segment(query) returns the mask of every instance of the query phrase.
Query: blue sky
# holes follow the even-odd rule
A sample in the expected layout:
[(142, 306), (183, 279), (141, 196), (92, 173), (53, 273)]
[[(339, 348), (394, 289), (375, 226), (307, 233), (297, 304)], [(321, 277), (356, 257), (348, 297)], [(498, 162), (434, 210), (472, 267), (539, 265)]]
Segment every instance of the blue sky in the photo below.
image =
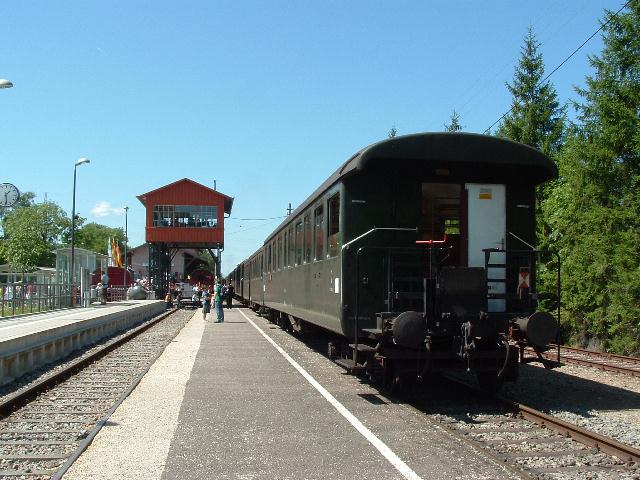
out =
[[(71, 212), (74, 161), (86, 155), (92, 163), (78, 168), (76, 211), (89, 221), (124, 227), (123, 205), (130, 206), (128, 221), (130, 245), (144, 243), (144, 209), (135, 196), (185, 177), (212, 187), (215, 178), (219, 191), (235, 198), (232, 218), (227, 220), (223, 269), (225, 273), (254, 250), (281, 220), (289, 202), (295, 207), (347, 158), (364, 146), (384, 138), (394, 124), (399, 134), (442, 130), (455, 108), (466, 131), (483, 132), (511, 106), (505, 82), (511, 82), (528, 26), (533, 26), (548, 73), (598, 28), (605, 9), (616, 10), (625, 2), (600, 0), (524, 1), (204, 1), (60, 1), (4, 0), (0, 17), (0, 77), (12, 80), (14, 88), (0, 91), (0, 159), (2, 167), (0, 181), (13, 183), (22, 191), (34, 191), (39, 202), (46, 197)], [(591, 72), (587, 55), (599, 53), (602, 45), (598, 35), (551, 78), (562, 102), (578, 99), (573, 89)]]

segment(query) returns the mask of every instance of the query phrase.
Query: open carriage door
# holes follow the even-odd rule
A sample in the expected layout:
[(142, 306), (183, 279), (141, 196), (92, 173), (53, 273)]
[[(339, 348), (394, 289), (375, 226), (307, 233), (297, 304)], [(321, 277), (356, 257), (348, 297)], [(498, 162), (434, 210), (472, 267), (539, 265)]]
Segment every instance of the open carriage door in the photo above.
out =
[[(467, 225), (468, 267), (485, 267), (485, 256), (483, 249), (494, 248), (505, 249), (506, 223), (505, 186), (496, 184), (465, 184), (468, 196)], [(505, 294), (506, 290), (505, 271), (506, 258), (505, 253), (492, 253), (490, 257), (490, 266), (487, 271), (488, 295), (489, 293), (488, 308), (489, 312), (506, 312)]]

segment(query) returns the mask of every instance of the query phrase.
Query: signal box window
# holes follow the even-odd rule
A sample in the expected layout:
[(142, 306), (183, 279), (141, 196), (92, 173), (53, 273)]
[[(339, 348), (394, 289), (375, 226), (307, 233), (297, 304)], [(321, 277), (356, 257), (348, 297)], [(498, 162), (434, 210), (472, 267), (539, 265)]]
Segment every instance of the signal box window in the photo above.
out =
[(330, 198), (328, 201), (328, 222), (329, 220), (328, 229), (328, 257), (334, 257), (338, 255), (339, 251), (339, 229), (340, 207), (340, 194), (338, 193)]
[(191, 205), (155, 205), (153, 208), (153, 223), (154, 227), (170, 227), (175, 228), (179, 227), (202, 228), (215, 228), (217, 225), (217, 206)]
[(324, 240), (323, 207), (322, 205), (315, 209), (314, 214), (314, 229), (315, 249), (315, 253), (314, 260), (322, 260), (324, 251)]

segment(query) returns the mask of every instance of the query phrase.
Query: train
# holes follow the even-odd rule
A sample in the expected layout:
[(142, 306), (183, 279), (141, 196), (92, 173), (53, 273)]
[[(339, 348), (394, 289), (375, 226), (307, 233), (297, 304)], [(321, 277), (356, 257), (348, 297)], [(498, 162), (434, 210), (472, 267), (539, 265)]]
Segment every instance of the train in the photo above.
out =
[(556, 163), (536, 149), (504, 138), (463, 132), (432, 132), (393, 137), (370, 145), (353, 154), (278, 226), (251, 256), (237, 265), (226, 277), (234, 286), (236, 298), (286, 328), (299, 332), (312, 325), (334, 333), (339, 340), (328, 345), (331, 356), (349, 372), (368, 376), (393, 389), (450, 369), (473, 372), (482, 390), (497, 391), (505, 381), (516, 381), (525, 346), (533, 347), (538, 355), (557, 339), (559, 319), (537, 307), (536, 266), (541, 254), (536, 248), (536, 187), (558, 177)]

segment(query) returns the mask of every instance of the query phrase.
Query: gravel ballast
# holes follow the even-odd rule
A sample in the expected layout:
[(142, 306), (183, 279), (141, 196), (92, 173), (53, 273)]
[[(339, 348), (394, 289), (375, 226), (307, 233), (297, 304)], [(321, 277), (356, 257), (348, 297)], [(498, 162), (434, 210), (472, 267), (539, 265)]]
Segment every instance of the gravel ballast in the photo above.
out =
[(546, 370), (536, 364), (522, 365), (519, 382), (505, 384), (504, 392), (507, 397), (553, 415), (559, 418), (640, 449), (640, 378), (602, 371), (595, 368), (567, 365), (551, 370)]
[(123, 478), (152, 480), (161, 477), (172, 437), (175, 430), (185, 388), (201, 341), (204, 323), (197, 310), (192, 318), (152, 367), (134, 391), (119, 407), (91, 444), (64, 476), (65, 480), (84, 480), (88, 478), (94, 480)]

